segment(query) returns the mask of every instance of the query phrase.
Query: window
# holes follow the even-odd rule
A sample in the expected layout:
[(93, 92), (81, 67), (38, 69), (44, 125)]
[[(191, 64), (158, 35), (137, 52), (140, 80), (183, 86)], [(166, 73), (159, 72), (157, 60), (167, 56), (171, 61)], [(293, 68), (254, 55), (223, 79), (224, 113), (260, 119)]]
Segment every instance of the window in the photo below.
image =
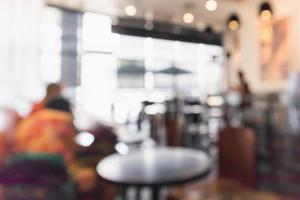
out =
[(46, 7), (44, 15), (42, 20), (41, 31), (41, 69), (40, 67), (41, 78), (44, 83), (58, 82), (61, 78), (61, 56), (62, 40), (61, 42), (62, 34), (62, 11), (59, 9), (51, 7)]
[(111, 22), (108, 16), (90, 13), (83, 14), (82, 33), (82, 51), (81, 60), (80, 81), (80, 85), (78, 88), (76, 106), (78, 112), (83, 112), (88, 113), (92, 118), (110, 121), (111, 119), (111, 109), (116, 87), (116, 68), (117, 64), (112, 55), (112, 50), (113, 48), (112, 43)]
[[(82, 28), (82, 38), (80, 82), (77, 95), (77, 110), (88, 112), (97, 119), (110, 120), (113, 118), (119, 123), (124, 123), (128, 121), (135, 121), (141, 106), (142, 101), (149, 98), (160, 101), (173, 95), (175, 91), (179, 90), (186, 95), (190, 95), (196, 90), (198, 96), (203, 95), (214, 94), (222, 92), (223, 78), (222, 58), (223, 52), (221, 47), (209, 45), (132, 36), (111, 33), (111, 21), (109, 17), (99, 14), (87, 13), (83, 15)], [(178, 72), (172, 73), (173, 67), (177, 68)]]

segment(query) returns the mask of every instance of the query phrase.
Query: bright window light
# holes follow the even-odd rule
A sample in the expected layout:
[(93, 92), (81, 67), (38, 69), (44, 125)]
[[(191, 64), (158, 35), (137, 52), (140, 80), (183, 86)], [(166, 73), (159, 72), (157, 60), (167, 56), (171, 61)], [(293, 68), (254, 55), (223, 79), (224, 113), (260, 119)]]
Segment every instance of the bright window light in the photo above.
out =
[(62, 21), (62, 15), (61, 11), (55, 8), (48, 7), (45, 11), (45, 13), (42, 19), (41, 28), (41, 54), (40, 63), (41, 61), (40, 68), (40, 73), (42, 81), (47, 83), (60, 81), (61, 77), (61, 53), (62, 43), (61, 39), (62, 35), (62, 29), (61, 25)]
[(89, 51), (98, 51), (103, 52), (112, 51), (112, 34), (111, 27), (112, 23), (111, 19), (107, 16), (93, 13), (85, 13), (83, 17), (83, 46), (84, 50)]
[(112, 56), (106, 54), (88, 53), (82, 57), (81, 80), (81, 85), (80, 90), (78, 94), (77, 102), (80, 107), (79, 109), (85, 110), (87, 112), (97, 119), (106, 120), (111, 120), (111, 104), (113, 100), (116, 87), (116, 77), (115, 70), (116, 64)]
[(61, 78), (61, 58), (60, 54), (49, 54), (45, 53), (41, 55), (41, 76), (43, 81), (48, 83), (55, 82), (59, 82)]

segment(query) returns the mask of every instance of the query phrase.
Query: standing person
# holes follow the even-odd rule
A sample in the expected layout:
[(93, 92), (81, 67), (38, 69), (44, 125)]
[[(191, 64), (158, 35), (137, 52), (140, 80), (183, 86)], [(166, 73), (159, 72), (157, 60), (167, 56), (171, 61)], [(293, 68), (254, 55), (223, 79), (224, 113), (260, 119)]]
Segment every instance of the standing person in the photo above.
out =
[(288, 127), (292, 133), (299, 133), (300, 131), (300, 89), (299, 91), (300, 83), (300, 73), (299, 71), (290, 75), (284, 95), (285, 98), (287, 111)]
[(44, 108), (46, 104), (52, 100), (52, 99), (61, 95), (62, 89), (61, 85), (58, 83), (52, 83), (48, 85), (47, 84), (46, 93), (46, 94), (44, 98), (39, 102), (33, 105), (30, 115)]
[(241, 97), (241, 109), (247, 108), (251, 106), (252, 104), (252, 94), (250, 90), (248, 82), (246, 80), (244, 73), (241, 71), (239, 71), (238, 74), (240, 86), (239, 90)]

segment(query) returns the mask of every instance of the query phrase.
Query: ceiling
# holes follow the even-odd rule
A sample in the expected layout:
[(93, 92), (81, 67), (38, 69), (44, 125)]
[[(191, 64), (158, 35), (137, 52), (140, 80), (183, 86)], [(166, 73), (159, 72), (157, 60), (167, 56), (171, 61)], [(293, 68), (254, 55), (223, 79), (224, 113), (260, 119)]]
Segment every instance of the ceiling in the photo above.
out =
[(220, 31), (224, 28), (225, 20), (229, 14), (235, 10), (242, 2), (248, 0), (217, 0), (218, 4), (217, 10), (212, 12), (205, 10), (205, 4), (206, 0), (45, 0), (49, 3), (65, 7), (73, 8), (88, 11), (96, 12), (109, 15), (113, 17), (120, 16), (125, 16), (124, 9), (127, 5), (132, 4), (137, 7), (137, 13), (136, 17), (142, 18), (145, 17), (146, 13), (153, 13), (154, 20), (162, 21), (166, 21), (179, 24), (183, 23), (182, 18), (183, 14), (187, 11), (192, 12), (195, 16), (195, 21), (190, 25), (202, 29), (208, 25), (212, 25), (216, 31)]

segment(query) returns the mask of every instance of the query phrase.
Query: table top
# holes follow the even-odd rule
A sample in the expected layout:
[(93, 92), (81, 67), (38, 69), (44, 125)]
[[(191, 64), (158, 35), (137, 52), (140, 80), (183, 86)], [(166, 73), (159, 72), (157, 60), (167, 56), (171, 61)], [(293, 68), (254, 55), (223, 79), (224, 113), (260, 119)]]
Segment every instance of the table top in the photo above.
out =
[(184, 148), (155, 147), (147, 149), (135, 151), (127, 155), (114, 154), (104, 159), (97, 165), (97, 173), (107, 181), (121, 185), (144, 186), (160, 186), (178, 184), (194, 180), (203, 177), (208, 174), (211, 168), (211, 160), (205, 152)]
[(275, 194), (264, 192), (251, 191), (231, 192), (212, 192), (194, 191), (189, 194), (186, 197), (178, 196), (177, 199), (192, 200), (198, 199), (213, 200), (222, 200), (226, 199), (233, 200), (294, 200), (291, 198), (282, 196)]

